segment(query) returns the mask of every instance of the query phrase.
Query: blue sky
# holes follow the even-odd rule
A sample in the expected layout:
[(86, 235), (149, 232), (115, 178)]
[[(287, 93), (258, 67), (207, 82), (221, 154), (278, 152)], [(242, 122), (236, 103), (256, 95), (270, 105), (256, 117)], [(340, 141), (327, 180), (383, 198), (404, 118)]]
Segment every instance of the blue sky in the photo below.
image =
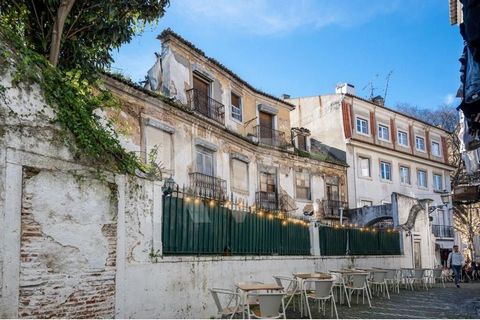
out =
[(358, 96), (368, 97), (371, 91), (365, 88), (371, 81), (375, 89), (375, 94), (384, 95), (387, 74), (392, 71), (386, 102), (387, 106), (394, 106), (398, 103), (410, 103), (426, 108), (434, 108), (443, 103), (457, 103), (452, 99), (459, 85), (458, 59), (462, 49), (462, 41), (457, 27), (449, 25), (447, 0), (225, 0), (171, 0), (171, 5), (157, 25), (147, 27), (144, 33), (114, 53), (115, 62), (113, 66), (135, 81), (142, 80), (155, 59), (154, 52), (160, 52), (160, 42), (155, 37), (164, 29), (169, 27), (204, 51), (208, 55), (217, 59), (255, 87), (278, 96), (286, 92), (293, 97), (332, 93), (337, 83), (346, 82), (355, 84)]

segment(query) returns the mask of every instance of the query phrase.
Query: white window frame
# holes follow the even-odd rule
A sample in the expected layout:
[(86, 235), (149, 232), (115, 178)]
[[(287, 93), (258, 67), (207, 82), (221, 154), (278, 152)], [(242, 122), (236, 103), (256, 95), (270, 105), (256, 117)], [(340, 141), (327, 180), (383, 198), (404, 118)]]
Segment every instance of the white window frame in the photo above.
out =
[[(400, 182), (405, 185), (411, 185), (411, 172), (410, 167), (404, 165), (400, 165), (399, 168)], [(403, 172), (404, 170), (401, 169), (406, 169), (407, 175), (407, 177), (408, 181), (404, 181), (404, 177)]]
[[(391, 162), (381, 160), (380, 163), (380, 179), (383, 181), (392, 181), (392, 163), (389, 163)], [(388, 165), (389, 171), (388, 169), (388, 173), (389, 177), (388, 178), (384, 178), (383, 175), (383, 169), (387, 167), (386, 165)], [(387, 171), (384, 172), (387, 173)], [(387, 175), (386, 173), (385, 176)]]
[[(385, 141), (390, 142), (390, 130), (389, 126), (388, 126), (384, 124), (379, 124), (377, 129), (378, 131), (378, 136), (379, 140), (381, 140)], [(386, 131), (386, 139), (383, 135)], [(381, 133), (382, 131), (382, 135), (381, 137)]]
[[(243, 123), (243, 101), (242, 96), (233, 91), (231, 91), (230, 98), (230, 112), (232, 120), (237, 121), (235, 122)], [(238, 96), (240, 105), (241, 106), (237, 107), (232, 104), (231, 97), (233, 95)], [(234, 108), (239, 109), (239, 112), (236, 113), (239, 114), (240, 118), (241, 119), (236, 118), (234, 115)]]
[[(369, 120), (357, 116), (356, 119), (356, 132), (360, 134), (369, 136), (370, 135), (369, 124)], [(363, 123), (365, 124), (366, 132), (360, 131), (359, 130), (359, 126), (362, 130), (363, 128)], [(360, 123), (360, 127), (359, 125)]]
[[(417, 186), (420, 188), (427, 188), (428, 186), (428, 177), (427, 170), (421, 169), (417, 169)], [(423, 172), (424, 174), (424, 185), (420, 184), (420, 172)]]
[[(433, 155), (437, 157), (441, 157), (441, 144), (437, 141), (432, 141), (431, 144), (431, 151), (432, 155)], [(438, 145), (438, 153), (434, 153), (434, 144), (437, 145)]]
[[(415, 136), (415, 149), (418, 151), (424, 152), (426, 151), (425, 146), (425, 137), (419, 136)], [(423, 141), (423, 149), (419, 149), (418, 147), (419, 145), (418, 141)]]
[[(441, 192), (442, 192), (444, 188), (443, 175), (438, 173), (433, 173), (433, 183), (434, 191)], [(437, 177), (439, 177), (440, 187), (441, 188), (437, 188)]]
[[(398, 130), (397, 133), (397, 137), (398, 145), (405, 146), (403, 147), (408, 147), (409, 145), (408, 137), (408, 133), (407, 132), (402, 130)], [(405, 136), (405, 142), (407, 143), (401, 143), (401, 141), (400, 137), (403, 133)]]

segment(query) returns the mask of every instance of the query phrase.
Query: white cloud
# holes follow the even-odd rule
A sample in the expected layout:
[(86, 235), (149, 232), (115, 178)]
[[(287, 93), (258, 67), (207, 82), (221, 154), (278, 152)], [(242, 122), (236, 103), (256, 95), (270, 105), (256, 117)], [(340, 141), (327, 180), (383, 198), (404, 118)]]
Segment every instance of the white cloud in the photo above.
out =
[(331, 25), (348, 26), (355, 26), (366, 22), (380, 15), (388, 14), (399, 10), (418, 9), (418, 2), (413, 0), (290, 0), (177, 0), (172, 3), (172, 8), (177, 14), (186, 18), (196, 25), (219, 26), (226, 28), (230, 27), (245, 32), (258, 35), (279, 35), (290, 32), (299, 28), (319, 28)]

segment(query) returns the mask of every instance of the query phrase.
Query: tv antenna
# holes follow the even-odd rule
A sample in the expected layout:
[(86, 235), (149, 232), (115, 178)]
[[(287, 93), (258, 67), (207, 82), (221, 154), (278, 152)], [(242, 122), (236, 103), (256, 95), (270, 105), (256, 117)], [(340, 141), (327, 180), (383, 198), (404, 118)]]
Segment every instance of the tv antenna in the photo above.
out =
[(370, 89), (370, 94), (369, 99), (371, 100), (374, 96), (374, 92), (376, 88), (375, 86), (374, 88), (374, 81), (378, 79), (378, 73), (377, 73), (372, 80), (365, 85), (362, 90), (363, 91), (368, 88)]
[(386, 79), (386, 84), (384, 94), (384, 102), (386, 101), (387, 95), (390, 79), (393, 73), (393, 70), (389, 70), (391, 71), (387, 74)]

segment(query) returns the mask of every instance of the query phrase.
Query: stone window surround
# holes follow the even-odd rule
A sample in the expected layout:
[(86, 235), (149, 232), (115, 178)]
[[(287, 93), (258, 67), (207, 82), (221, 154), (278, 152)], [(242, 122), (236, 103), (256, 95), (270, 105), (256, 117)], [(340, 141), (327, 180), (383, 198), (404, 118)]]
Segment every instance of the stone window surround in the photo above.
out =
[[(434, 192), (437, 192), (442, 193), (445, 188), (445, 185), (444, 176), (441, 172), (435, 171), (433, 171), (432, 174), (432, 180)], [(435, 176), (440, 176), (441, 187), (440, 189), (436, 189), (435, 182)]]
[[(421, 189), (428, 189), (428, 170), (424, 168), (417, 168), (416, 171), (416, 173), (417, 187)], [(425, 174), (425, 186), (420, 185), (419, 182), (419, 172), (424, 172)]]
[[(357, 168), (356, 168), (358, 172), (357, 176), (362, 179), (372, 180), (372, 157), (369, 155), (361, 153), (357, 153), (357, 156), (356, 154), (358, 165), (357, 163)], [(369, 161), (369, 176), (363, 176), (361, 175), (360, 164), (360, 158), (368, 159)]]
[[(144, 118), (143, 121), (144, 126), (149, 126), (163, 131), (170, 134), (171, 136), (172, 141), (171, 146), (171, 166), (173, 166), (169, 169), (166, 169), (167, 173), (169, 173), (172, 177), (174, 174), (174, 169), (175, 165), (174, 163), (175, 145), (173, 139), (173, 135), (176, 131), (175, 127), (174, 127), (169, 124), (159, 120), (152, 118)], [(146, 148), (147, 148), (146, 134), (144, 132), (143, 135), (142, 140), (143, 144), (143, 149), (147, 158), (147, 155), (148, 157)]]
[[(293, 169), (294, 177), (293, 176), (294, 183), (294, 188), (295, 200), (302, 202), (307, 202), (311, 203), (312, 201), (312, 174), (310, 169), (301, 167), (297, 167)], [(306, 199), (300, 198), (297, 197), (297, 186), (296, 181), (297, 169), (302, 169), (302, 172), (307, 173), (308, 173), (309, 185), (310, 199)]]
[(250, 159), (246, 156), (242, 154), (236, 152), (232, 152), (231, 154), (230, 152), (230, 159), (229, 163), (230, 169), (230, 177), (232, 177), (232, 172), (233, 168), (232, 161), (234, 160), (238, 160), (242, 162), (246, 163), (247, 167), (247, 190), (243, 190), (236, 188), (231, 184), (233, 184), (233, 180), (234, 179), (230, 178), (230, 188), (233, 192), (237, 192), (241, 194), (246, 195), (248, 196), (250, 191), (250, 178), (249, 174), (250, 170)]
[[(380, 141), (389, 142), (390, 144), (391, 140), (391, 130), (390, 126), (382, 122), (377, 122), (377, 137)], [(380, 137), (380, 127), (382, 127), (386, 128), (387, 132), (387, 136), (388, 138), (386, 139), (382, 137)]]
[[(393, 183), (393, 169), (392, 171), (393, 166), (392, 161), (380, 158), (378, 161), (379, 167), (379, 179), (381, 182), (388, 183)], [(385, 163), (389, 165), (390, 169), (390, 179), (386, 179), (382, 178), (382, 163)]]
[[(425, 136), (415, 134), (415, 150), (417, 151), (426, 153), (427, 152), (426, 149), (426, 143), (425, 145), (426, 141)], [(419, 138), (423, 140), (423, 143), (424, 149), (418, 149), (417, 144), (417, 138)]]
[[(442, 157), (442, 146), (440, 142), (436, 139), (431, 139), (431, 154), (436, 157)], [(433, 151), (434, 150), (433, 146), (434, 142), (436, 144), (438, 144), (438, 149), (439, 153), (438, 154), (434, 154)]]
[[(409, 147), (410, 142), (409, 141), (409, 135), (408, 130), (400, 129), (397, 128), (397, 144), (400, 146), (405, 147)], [(404, 133), (406, 137), (406, 144), (404, 144), (400, 143), (400, 141), (399, 137), (400, 133)]]
[[(243, 125), (244, 114), (243, 97), (237, 90), (231, 89), (230, 92), (230, 99), (229, 104), (230, 108), (229, 109), (230, 119), (235, 122)], [(239, 97), (240, 105), (240, 110), (242, 121), (239, 120), (233, 117), (232, 112), (232, 108), (231, 95), (233, 94)]]
[[(398, 166), (399, 169), (400, 183), (403, 186), (407, 186), (411, 187), (412, 185), (412, 172), (411, 167), (412, 166), (408, 165), (402, 163), (399, 163)], [(408, 173), (409, 177), (408, 178), (409, 182), (408, 183), (404, 182), (401, 181), (402, 177), (401, 172), (401, 168), (403, 167), (408, 169)]]
[[(361, 116), (355, 115), (355, 132), (358, 134), (370, 137), (370, 125), (369, 120)], [(359, 119), (361, 121), (365, 121), (366, 123), (366, 125), (367, 133), (366, 133), (359, 131), (358, 130), (358, 123)]]

